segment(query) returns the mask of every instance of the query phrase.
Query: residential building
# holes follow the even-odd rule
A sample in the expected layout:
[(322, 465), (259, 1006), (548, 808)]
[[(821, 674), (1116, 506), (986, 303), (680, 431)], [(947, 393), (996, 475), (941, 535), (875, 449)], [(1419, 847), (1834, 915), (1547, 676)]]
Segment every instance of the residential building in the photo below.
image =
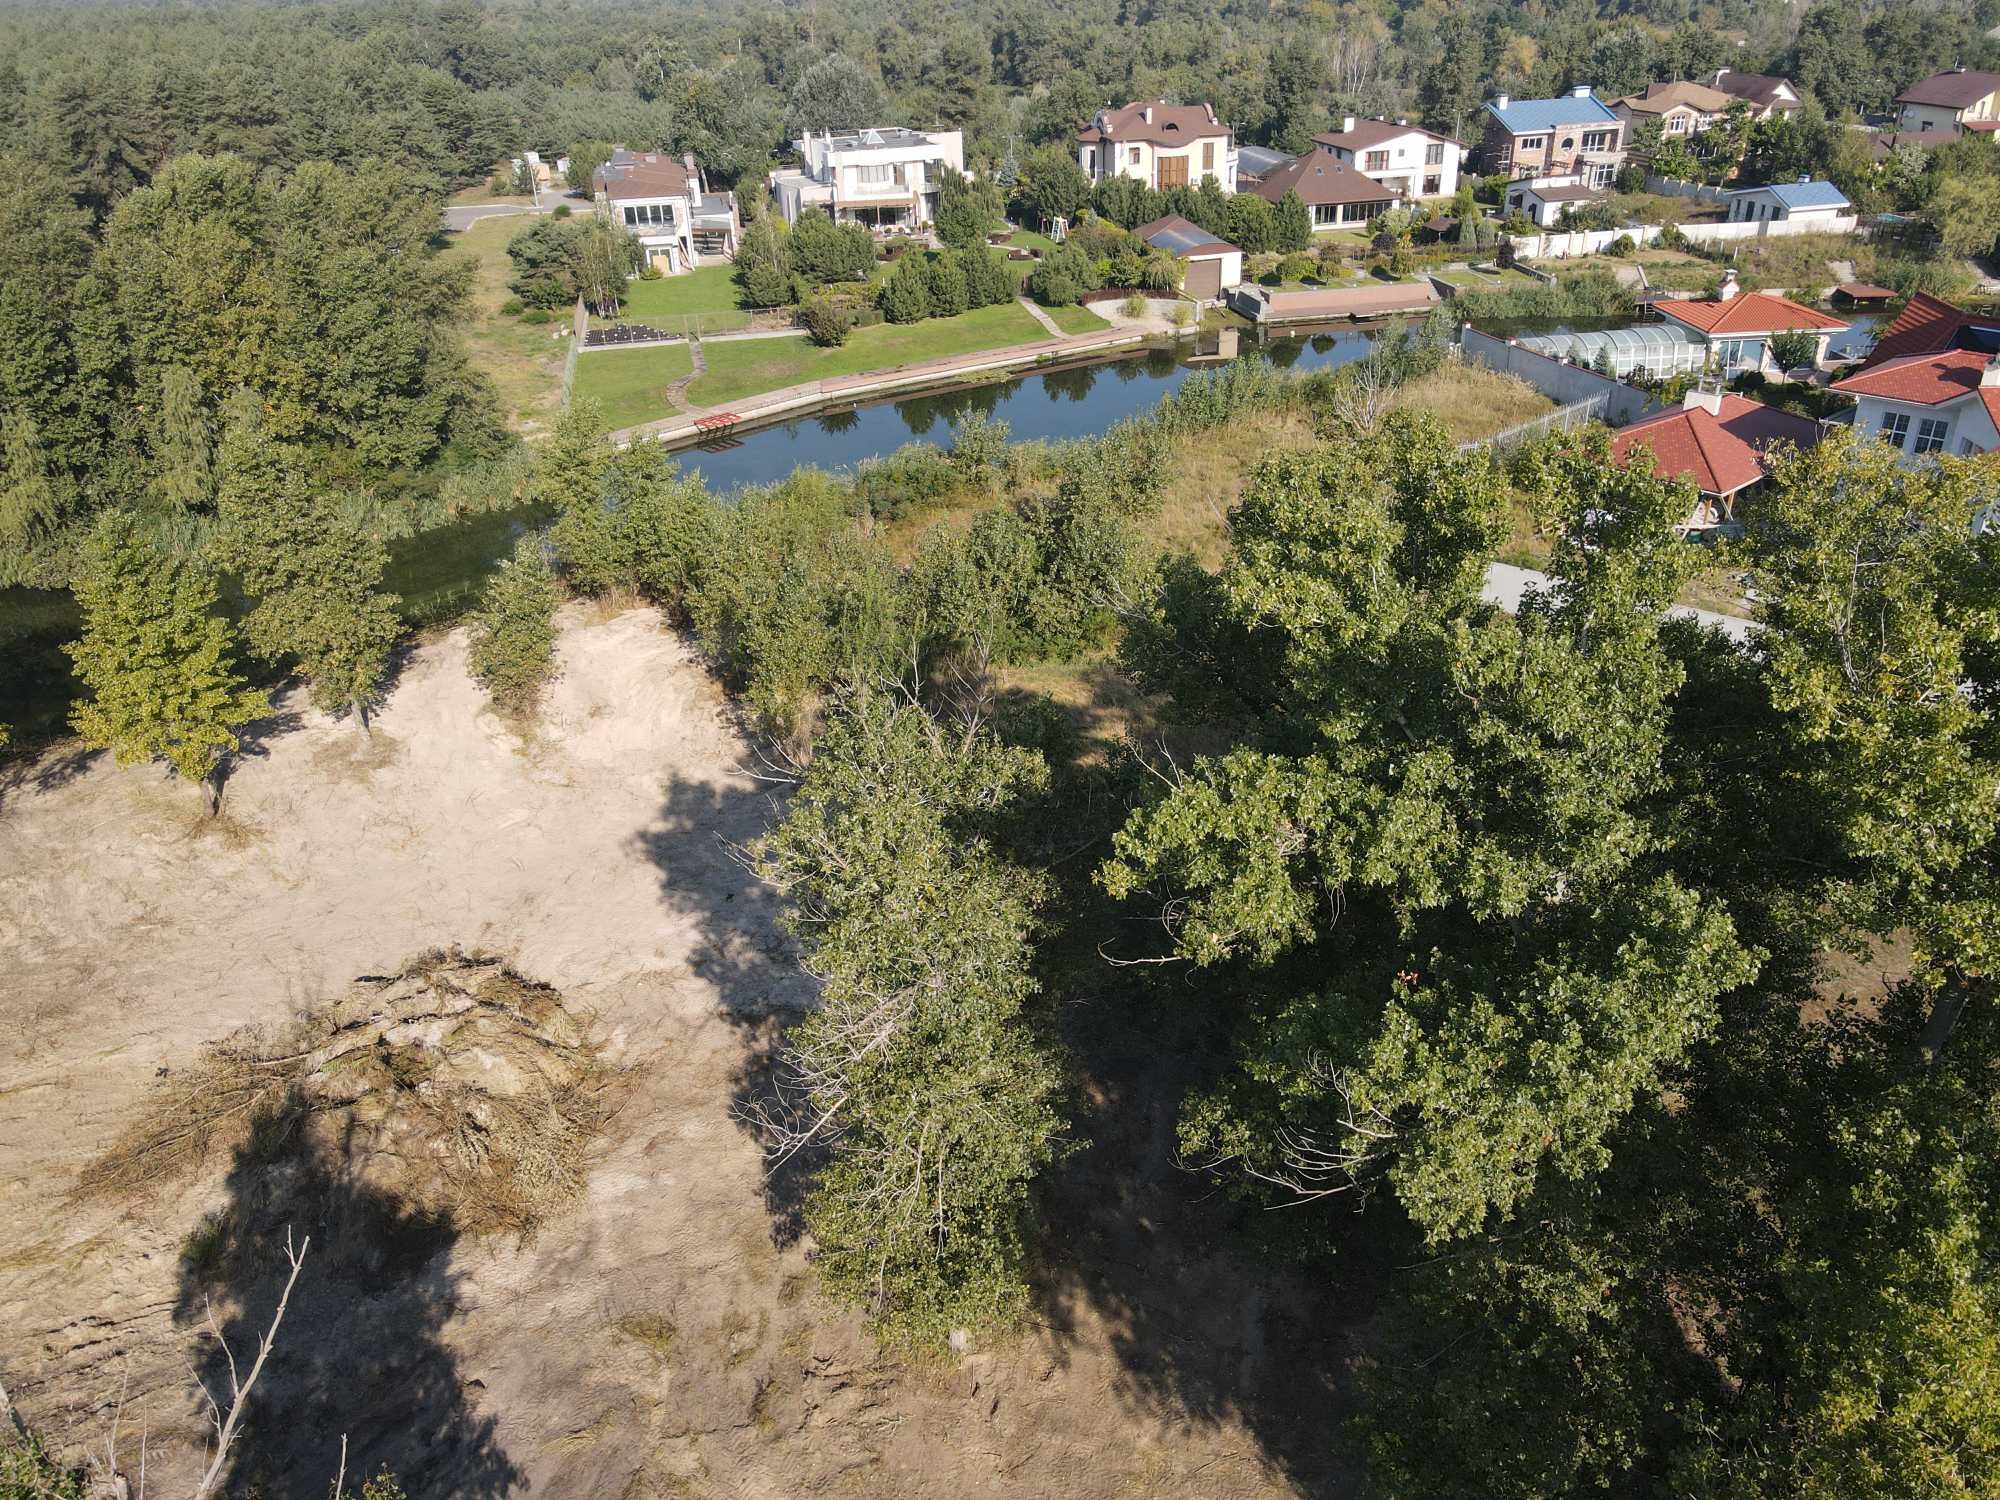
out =
[(1199, 186), (1205, 177), (1214, 176), (1225, 192), (1237, 192), (1238, 165), (1230, 127), (1218, 118), (1211, 104), (1174, 105), (1162, 100), (1132, 102), (1118, 109), (1104, 109), (1077, 135), (1079, 165), (1093, 182), (1115, 176), (1132, 177), (1159, 191), (1178, 186)]
[(1133, 233), (1152, 247), (1168, 251), (1187, 263), (1180, 287), (1184, 295), (1199, 302), (1218, 301), (1228, 289), (1241, 284), (1243, 253), (1239, 248), (1222, 241), (1183, 216), (1169, 215), (1136, 228)]
[(1574, 209), (1603, 197), (1600, 189), (1585, 185), (1582, 176), (1572, 175), (1522, 180), (1508, 185), (1504, 201), (1507, 213), (1520, 212), (1540, 228), (1557, 227), (1564, 209)]
[(1831, 182), (1801, 178), (1796, 182), (1733, 190), (1728, 195), (1728, 217), (1731, 222), (1758, 222), (1804, 220), (1833, 220), (1847, 214), (1851, 207), (1849, 201)]
[(1652, 83), (1644, 92), (1615, 101), (1612, 106), (1614, 112), (1631, 127), (1657, 122), (1662, 140), (1688, 139), (1708, 130), (1725, 116), (1737, 101), (1733, 95), (1703, 84), (1684, 82)]
[(1892, 358), (1835, 383), (1832, 388), (1855, 398), (1854, 429), (1902, 450), (1906, 463), (1934, 454), (1970, 455), (2000, 451), (2000, 355), (1975, 346)]
[(1759, 120), (1792, 113), (1803, 107), (1803, 100), (1798, 88), (1790, 80), (1777, 76), (1742, 73), (1723, 67), (1706, 80), (1708, 86), (1746, 102), (1751, 106), (1752, 118)]
[(1293, 160), (1293, 154), (1271, 147), (1242, 144), (1236, 147), (1238, 183), (1241, 191), (1243, 178), (1261, 176), (1286, 164)]
[(1244, 180), (1243, 189), (1278, 204), (1287, 191), (1296, 191), (1309, 209), (1315, 231), (1366, 225), (1401, 201), (1389, 188), (1325, 150), (1315, 149), (1258, 178)]
[(1874, 161), (1879, 164), (1885, 161), (1901, 147), (1908, 146), (1927, 152), (1958, 138), (1959, 133), (1956, 127), (1940, 129), (1901, 130), (1890, 131), (1876, 130), (1867, 132), (1868, 143)]
[(1912, 293), (1902, 312), (1880, 334), (1860, 367), (1864, 370), (1913, 355), (1938, 353), (1953, 349), (1973, 349), (1988, 353), (2000, 352), (2000, 314), (1970, 313), (1924, 292)]
[(1815, 335), (1814, 365), (1824, 358), (1829, 338), (1851, 326), (1841, 319), (1769, 292), (1741, 293), (1733, 270), (1726, 273), (1721, 287), (1713, 297), (1701, 299), (1665, 300), (1652, 304), (1664, 319), (1682, 326), (1707, 346), (1708, 362), (1726, 378), (1750, 371), (1761, 372), (1773, 367), (1769, 352), (1769, 340), (1777, 333), (1802, 330)]
[(1346, 116), (1337, 130), (1315, 136), (1316, 145), (1404, 198), (1452, 197), (1457, 191), (1459, 167), (1466, 148), (1450, 136), (1409, 125), (1406, 120), (1364, 119)]
[(2000, 74), (1968, 70), (1960, 67), (1925, 78), (1897, 96), (1895, 102), (1900, 110), (1899, 126), (1904, 130), (1947, 130), (1955, 132), (2000, 129)]
[(1589, 186), (1610, 186), (1623, 162), (1625, 122), (1595, 96), (1590, 85), (1579, 85), (1560, 98), (1517, 101), (1502, 93), (1485, 105), (1483, 151), (1486, 170), (1516, 178), (1546, 178), (1576, 174)]
[(1636, 421), (1613, 433), (1611, 454), (1623, 464), (1640, 445), (1651, 451), (1656, 476), (1687, 479), (1697, 490), (1696, 504), (1680, 531), (1704, 531), (1737, 524), (1736, 501), (1764, 481), (1777, 444), (1809, 447), (1818, 441), (1820, 430), (1813, 420), (1741, 396), (1699, 387), (1688, 392), (1680, 408)]
[(803, 166), (771, 174), (772, 194), (787, 222), (794, 223), (806, 208), (825, 208), (836, 221), (861, 223), (875, 230), (915, 231), (928, 227), (934, 219), (942, 172), (963, 172), (963, 144), (961, 131), (918, 131), (899, 127), (820, 133), (807, 132), (794, 144)]
[(693, 268), (705, 257), (723, 261), (735, 255), (739, 222), (733, 195), (709, 193), (691, 155), (678, 159), (662, 153), (633, 153), (620, 145), (593, 176), (594, 197), (599, 213), (631, 230), (638, 237), (646, 262), (669, 274)]

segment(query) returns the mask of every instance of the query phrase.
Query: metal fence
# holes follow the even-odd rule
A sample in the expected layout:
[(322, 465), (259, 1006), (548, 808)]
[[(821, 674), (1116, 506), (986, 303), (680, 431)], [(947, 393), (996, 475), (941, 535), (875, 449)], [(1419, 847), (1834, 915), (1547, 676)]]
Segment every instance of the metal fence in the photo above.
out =
[(1608, 393), (1601, 393), (1530, 420), (1505, 429), (1487, 438), (1461, 444), (1458, 451), (1463, 452), (1482, 447), (1490, 447), (1497, 451), (1557, 430), (1569, 430), (1591, 422), (1606, 420), (1611, 400)]

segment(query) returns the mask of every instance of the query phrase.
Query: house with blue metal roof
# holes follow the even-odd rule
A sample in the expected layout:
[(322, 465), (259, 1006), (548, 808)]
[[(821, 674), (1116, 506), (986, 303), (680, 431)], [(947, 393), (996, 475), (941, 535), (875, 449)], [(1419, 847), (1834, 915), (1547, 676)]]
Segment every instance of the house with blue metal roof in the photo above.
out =
[(1587, 187), (1610, 187), (1624, 162), (1626, 122), (1594, 94), (1591, 85), (1578, 85), (1559, 98), (1516, 100), (1502, 93), (1483, 106), (1484, 133), (1482, 149), (1485, 170), (1518, 179), (1576, 175)]
[(1851, 204), (1832, 182), (1801, 177), (1797, 181), (1735, 190), (1728, 195), (1730, 222), (1749, 222), (1799, 219), (1804, 220), (1836, 219), (1850, 212)]

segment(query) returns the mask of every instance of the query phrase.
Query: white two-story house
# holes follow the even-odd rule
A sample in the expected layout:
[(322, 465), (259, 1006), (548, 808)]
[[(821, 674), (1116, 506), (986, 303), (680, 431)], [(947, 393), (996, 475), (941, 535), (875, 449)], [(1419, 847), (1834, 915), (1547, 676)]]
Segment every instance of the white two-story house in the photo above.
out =
[(1236, 193), (1238, 164), (1231, 128), (1217, 117), (1212, 104), (1172, 105), (1163, 100), (1136, 101), (1118, 109), (1103, 109), (1077, 136), (1079, 165), (1092, 183), (1116, 176), (1132, 177), (1159, 191), (1178, 186), (1198, 187), (1205, 177), (1214, 177), (1224, 192)]
[(962, 131), (916, 131), (902, 126), (815, 134), (809, 130), (794, 144), (803, 164), (800, 168), (774, 172), (769, 180), (773, 196), (787, 223), (795, 223), (803, 210), (815, 207), (826, 209), (836, 221), (860, 223), (877, 230), (915, 231), (928, 227), (934, 220), (942, 170), (964, 172)]
[(1900, 449), (1907, 463), (1938, 453), (1962, 456), (2000, 451), (2000, 356), (1978, 348), (1953, 348), (1937, 352), (1893, 358), (1840, 381), (1832, 387), (1856, 399), (1855, 430)]
[(691, 155), (678, 159), (662, 153), (634, 153), (621, 146), (594, 175), (594, 195), (599, 213), (631, 230), (638, 237), (646, 262), (669, 274), (693, 268), (706, 256), (725, 261), (736, 252), (738, 221), (733, 195), (708, 193)]
[(1316, 145), (1406, 199), (1450, 197), (1456, 193), (1464, 146), (1453, 138), (1398, 120), (1346, 116), (1339, 129), (1315, 136)]

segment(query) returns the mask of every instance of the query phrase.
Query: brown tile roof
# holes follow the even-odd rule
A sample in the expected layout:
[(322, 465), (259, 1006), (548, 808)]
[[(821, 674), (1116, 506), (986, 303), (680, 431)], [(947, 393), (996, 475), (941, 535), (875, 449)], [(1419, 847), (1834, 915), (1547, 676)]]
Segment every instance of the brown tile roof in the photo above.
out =
[(1135, 101), (1119, 109), (1102, 111), (1097, 119), (1078, 133), (1079, 141), (1145, 142), (1173, 146), (1200, 139), (1229, 135), (1229, 127), (1218, 119), (1211, 104), (1173, 105), (1163, 100)]
[(1244, 185), (1246, 189), (1276, 204), (1288, 190), (1296, 191), (1308, 206), (1322, 204), (1393, 202), (1400, 196), (1364, 174), (1355, 166), (1339, 161), (1328, 151), (1314, 150)]
[(1867, 283), (1855, 282), (1844, 282), (1833, 288), (1835, 292), (1857, 300), (1885, 300), (1893, 298), (1896, 294), (1893, 289)]
[(1703, 113), (1724, 114), (1734, 102), (1735, 96), (1702, 84), (1686, 81), (1664, 83), (1652, 83), (1641, 93), (1616, 101), (1616, 104), (1638, 113), (1659, 114), (1683, 105)]
[(690, 195), (692, 186), (688, 171), (680, 161), (671, 156), (658, 153), (631, 153), (621, 149), (593, 175), (595, 187), (614, 201)]
[(1912, 294), (1902, 312), (1878, 336), (1875, 344), (1861, 365), (1864, 370), (1910, 355), (1934, 353), (1951, 347), (1960, 331), (1970, 323), (1970, 316), (1956, 307), (1929, 294), (1918, 292)]
[(1957, 109), (1971, 106), (2000, 89), (2000, 74), (1959, 69), (1935, 74), (1915, 84), (1896, 98), (1895, 102)]
[(1886, 160), (1900, 145), (1912, 145), (1928, 151), (1958, 138), (1958, 133), (1950, 129), (1931, 130), (1873, 132), (1868, 135), (1869, 149), (1876, 160)]
[(1622, 463), (1640, 443), (1653, 450), (1656, 475), (1687, 478), (1706, 494), (1730, 495), (1765, 476), (1764, 455), (1775, 442), (1784, 441), (1807, 447), (1819, 440), (1818, 426), (1808, 419), (1734, 394), (1723, 394), (1716, 415), (1697, 405), (1668, 412), (1629, 425), (1613, 435), (1612, 452)]
[(1526, 184), (1510, 184), (1508, 190), (1510, 195), (1516, 192), (1532, 195), (1545, 203), (1561, 203), (1590, 201), (1602, 197), (1602, 190), (1580, 185), (1537, 187)]
[(1795, 95), (1798, 91), (1789, 79), (1771, 75), (1748, 74), (1725, 69), (1710, 79), (1710, 85), (1720, 91), (1763, 107), (1789, 110), (1801, 108), (1800, 101), (1781, 98), (1778, 93), (1780, 86), (1791, 86)]
[(1851, 325), (1838, 318), (1771, 293), (1756, 292), (1739, 294), (1724, 302), (1712, 299), (1690, 299), (1655, 303), (1661, 313), (1700, 331), (1715, 335), (1743, 335), (1800, 329), (1835, 332), (1847, 329)]

